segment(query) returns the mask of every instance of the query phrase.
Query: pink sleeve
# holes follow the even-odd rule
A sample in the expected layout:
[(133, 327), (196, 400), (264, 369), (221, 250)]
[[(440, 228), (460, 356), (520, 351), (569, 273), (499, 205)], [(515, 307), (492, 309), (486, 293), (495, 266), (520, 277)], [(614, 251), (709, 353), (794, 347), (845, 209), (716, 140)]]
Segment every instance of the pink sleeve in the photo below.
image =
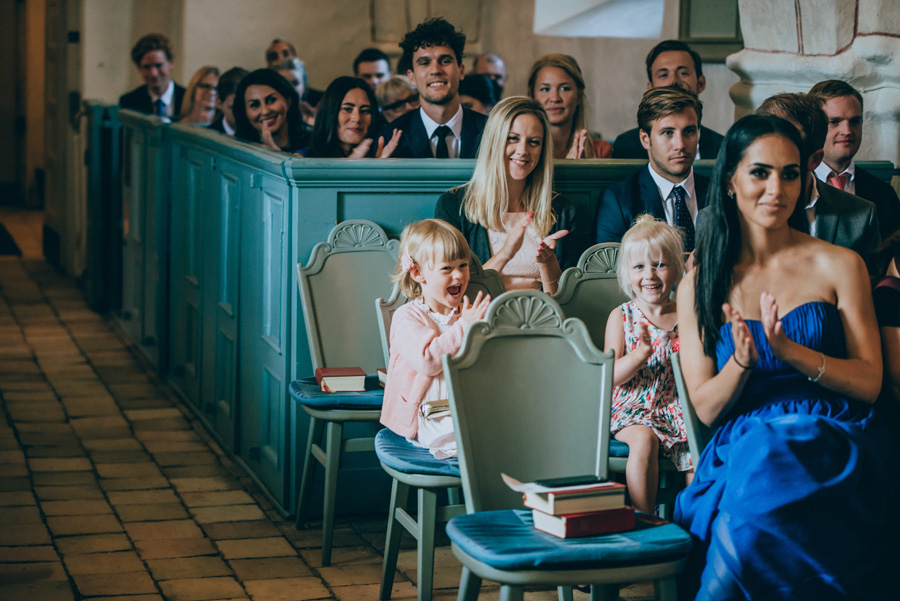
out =
[(446, 353), (453, 354), (459, 350), (464, 333), (468, 326), (467, 322), (460, 318), (443, 335), (430, 320), (411, 307), (407, 310), (403, 307), (395, 313), (391, 327), (391, 350), (396, 353), (411, 367), (420, 374), (434, 377), (442, 372), (442, 356)]

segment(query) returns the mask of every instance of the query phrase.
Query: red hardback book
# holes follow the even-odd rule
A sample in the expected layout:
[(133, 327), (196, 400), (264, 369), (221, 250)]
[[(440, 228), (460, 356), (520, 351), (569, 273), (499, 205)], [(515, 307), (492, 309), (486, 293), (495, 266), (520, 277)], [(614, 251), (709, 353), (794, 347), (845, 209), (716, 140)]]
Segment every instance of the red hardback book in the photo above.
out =
[(361, 368), (355, 367), (350, 368), (317, 368), (315, 372), (316, 381), (320, 389), (325, 392), (345, 392), (364, 391), (366, 374)]
[(533, 509), (534, 528), (561, 538), (571, 538), (593, 536), (635, 530), (636, 521), (634, 508), (627, 506), (585, 513), (561, 515), (550, 515)]

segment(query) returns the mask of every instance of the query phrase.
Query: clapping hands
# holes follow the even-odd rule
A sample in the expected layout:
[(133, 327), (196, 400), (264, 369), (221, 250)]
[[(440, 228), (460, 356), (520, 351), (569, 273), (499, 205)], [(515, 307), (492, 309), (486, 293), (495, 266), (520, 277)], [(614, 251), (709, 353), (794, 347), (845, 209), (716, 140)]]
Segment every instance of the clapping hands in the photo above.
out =
[(558, 240), (567, 235), (570, 232), (567, 230), (561, 230), (549, 235), (542, 240), (539, 245), (537, 254), (535, 258), (538, 263), (547, 263), (553, 260), (556, 260), (555, 250)]
[(469, 297), (464, 297), (461, 307), (460, 317), (470, 324), (482, 320), (491, 301), (490, 294), (482, 296), (484, 294), (479, 290), (474, 300), (470, 302)]
[(739, 311), (731, 306), (730, 303), (724, 303), (722, 307), (723, 312), (731, 325), (732, 334), (734, 345), (734, 352), (733, 357), (740, 367), (746, 369), (750, 369), (756, 365), (760, 359), (752, 337), (749, 327), (742, 317)]

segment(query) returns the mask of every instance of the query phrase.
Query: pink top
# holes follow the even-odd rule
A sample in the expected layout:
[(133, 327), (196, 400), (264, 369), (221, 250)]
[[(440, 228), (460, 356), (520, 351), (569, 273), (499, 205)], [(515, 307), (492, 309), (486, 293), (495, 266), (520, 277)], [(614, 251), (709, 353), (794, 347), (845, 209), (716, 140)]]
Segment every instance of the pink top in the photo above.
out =
[(442, 356), (447, 353), (452, 354), (457, 352), (461, 346), (463, 335), (469, 324), (463, 318), (452, 316), (455, 320), (447, 331), (442, 334), (439, 327), (426, 313), (421, 303), (412, 300), (396, 310), (392, 318), (390, 336), (390, 359), (381, 417), (381, 423), (399, 435), (412, 439), (416, 438), (418, 431), (418, 411), (423, 398), (435, 379), (443, 376)]

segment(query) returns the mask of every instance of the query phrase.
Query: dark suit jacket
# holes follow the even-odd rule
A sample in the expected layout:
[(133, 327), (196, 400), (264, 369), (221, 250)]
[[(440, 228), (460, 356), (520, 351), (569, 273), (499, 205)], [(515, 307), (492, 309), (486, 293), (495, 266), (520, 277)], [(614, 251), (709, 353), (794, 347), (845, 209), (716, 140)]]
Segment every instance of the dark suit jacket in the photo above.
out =
[[(119, 100), (119, 104), (120, 108), (132, 110), (148, 114), (152, 114), (155, 112), (152, 100), (146, 85), (143, 85), (121, 96)], [(176, 83), (175, 86), (173, 100), (173, 117), (177, 117), (181, 110), (185, 93), (185, 89)]]
[[(635, 128), (619, 135), (613, 145), (613, 158), (620, 159), (648, 159), (648, 154), (640, 142), (639, 128)], [(700, 132), (699, 150), (701, 159), (715, 159), (724, 137), (718, 133), (701, 125)]]
[[(434, 158), (429, 139), (420, 114), (420, 110), (411, 110), (382, 127), (378, 135), (385, 138), (385, 142), (390, 140), (394, 130), (398, 129), (403, 132), (398, 145), (390, 158)], [(482, 131), (487, 120), (485, 115), (463, 108), (463, 118), (461, 134), (459, 158), (475, 158)], [(375, 143), (369, 155), (374, 156)]]
[(816, 205), (816, 237), (825, 241), (854, 250), (868, 261), (881, 241), (877, 211), (874, 203), (835, 188), (817, 179), (816, 184), (819, 195)]
[[(621, 238), (632, 225), (636, 217), (644, 213), (650, 213), (656, 218), (665, 220), (665, 210), (659, 190), (650, 173), (650, 166), (645, 166), (624, 180), (610, 184), (602, 192), (595, 221), (596, 243), (607, 242), (621, 242)], [(698, 211), (705, 207), (709, 183), (709, 179), (694, 172), (695, 193)]]
[(864, 169), (857, 166), (854, 181), (856, 195), (875, 204), (877, 208), (878, 221), (882, 240), (886, 239), (900, 228), (900, 200), (894, 188)]

